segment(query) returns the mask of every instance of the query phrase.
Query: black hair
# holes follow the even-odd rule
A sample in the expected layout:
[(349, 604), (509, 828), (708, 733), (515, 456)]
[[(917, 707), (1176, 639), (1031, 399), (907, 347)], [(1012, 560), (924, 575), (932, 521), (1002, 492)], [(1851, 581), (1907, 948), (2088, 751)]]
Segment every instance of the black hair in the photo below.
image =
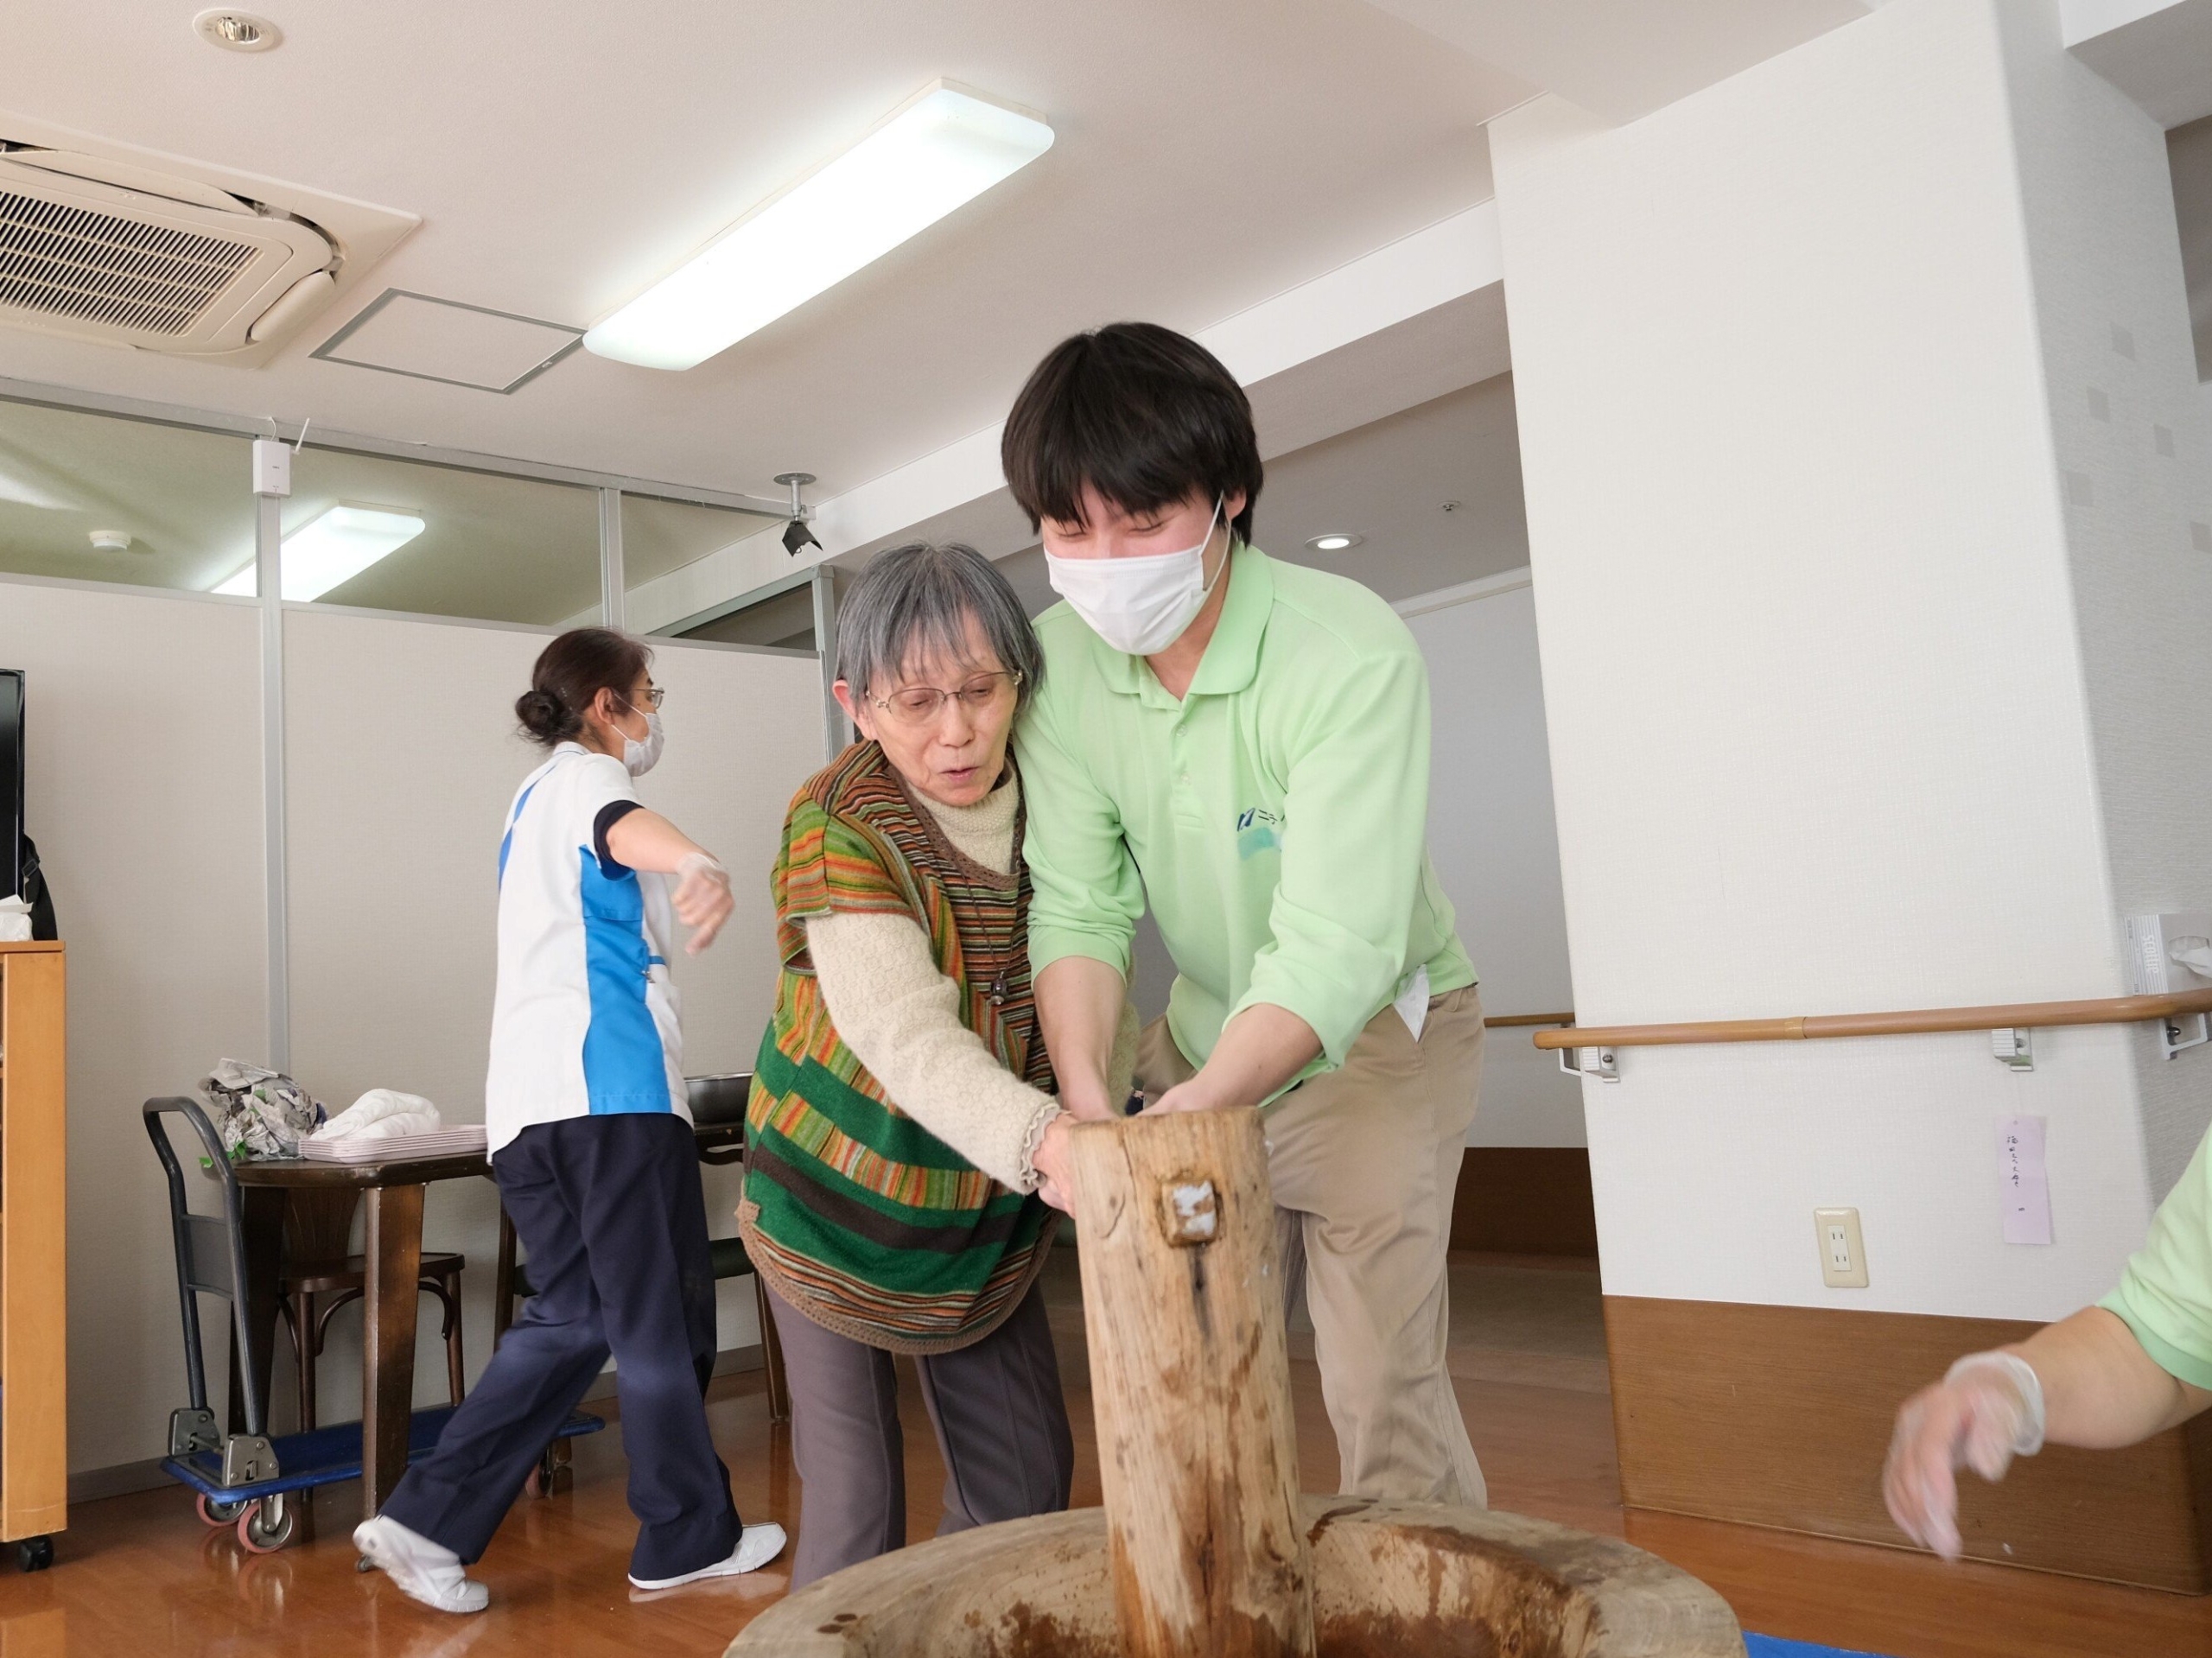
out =
[(639, 675), (648, 671), (652, 652), (639, 640), (614, 630), (599, 626), (571, 630), (553, 639), (539, 655), (532, 670), (531, 688), (517, 699), (515, 713), (524, 735), (547, 748), (581, 734), (584, 718), (601, 689), (610, 689), (627, 702)]
[(1243, 491), (1246, 503), (1233, 522), (1234, 533), (1249, 542), (1263, 474), (1249, 398), (1224, 364), (1196, 341), (1156, 324), (1122, 321), (1071, 337), (1046, 354), (1017, 397), (1001, 437), (1001, 465), (1014, 496), (1036, 528), (1043, 518), (1082, 524), (1081, 498), (1085, 485), (1125, 512), (1142, 514), (1199, 493), (1210, 499)]

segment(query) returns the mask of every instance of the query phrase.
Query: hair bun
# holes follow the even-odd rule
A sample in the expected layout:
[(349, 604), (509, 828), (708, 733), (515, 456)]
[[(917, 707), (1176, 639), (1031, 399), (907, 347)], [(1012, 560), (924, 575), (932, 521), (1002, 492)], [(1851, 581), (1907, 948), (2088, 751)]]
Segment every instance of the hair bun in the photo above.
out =
[(548, 691), (534, 689), (521, 695), (515, 704), (516, 716), (527, 733), (542, 741), (557, 739), (568, 724), (567, 712), (559, 698)]

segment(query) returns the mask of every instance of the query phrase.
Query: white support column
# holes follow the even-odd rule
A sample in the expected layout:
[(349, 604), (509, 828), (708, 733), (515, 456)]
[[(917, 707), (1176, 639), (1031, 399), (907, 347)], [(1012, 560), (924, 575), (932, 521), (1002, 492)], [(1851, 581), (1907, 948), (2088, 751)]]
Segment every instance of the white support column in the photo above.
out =
[(604, 486), (598, 491), (602, 625), (619, 631), (626, 626), (626, 592), (622, 530), (621, 491)]
[(281, 1072), (289, 1070), (289, 1010), (284, 696), (284, 632), (282, 588), (283, 506), (290, 492), (290, 451), (280, 440), (264, 439), (252, 444), (253, 481), (256, 500), (256, 553), (262, 664), (268, 1066)]
[[(2212, 560), (2194, 548), (2211, 490), (2162, 134), (2143, 113), (2063, 49), (2055, 10), (2000, 0), (1894, 0), (1870, 16), (1628, 125), (1611, 129), (1552, 98), (1492, 123), (1524, 478), (1577, 1013), (1589, 1026), (2012, 1002), (2125, 994), (2124, 916), (2212, 907)], [(2107, 1290), (2206, 1121), (2209, 1053), (2164, 1059), (2148, 1027), (2039, 1032), (2032, 1073), (1991, 1065), (1986, 1035), (1620, 1051), (1620, 1083), (1584, 1087), (1609, 1294), (2026, 1319), (2062, 1316)], [(2002, 1237), (1995, 1146), (2012, 1114), (2048, 1119), (2055, 1243), (2009, 1246)], [(1869, 1287), (1824, 1287), (1809, 1214), (1818, 1205), (1863, 1209)]]

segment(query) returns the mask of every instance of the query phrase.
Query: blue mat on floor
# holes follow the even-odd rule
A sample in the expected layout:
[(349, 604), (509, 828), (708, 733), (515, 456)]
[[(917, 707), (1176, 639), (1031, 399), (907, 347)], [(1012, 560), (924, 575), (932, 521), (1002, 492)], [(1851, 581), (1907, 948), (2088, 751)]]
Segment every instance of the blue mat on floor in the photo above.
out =
[(1749, 1658), (1882, 1658), (1881, 1655), (1866, 1654), (1855, 1649), (1845, 1649), (1747, 1633), (1745, 1640)]

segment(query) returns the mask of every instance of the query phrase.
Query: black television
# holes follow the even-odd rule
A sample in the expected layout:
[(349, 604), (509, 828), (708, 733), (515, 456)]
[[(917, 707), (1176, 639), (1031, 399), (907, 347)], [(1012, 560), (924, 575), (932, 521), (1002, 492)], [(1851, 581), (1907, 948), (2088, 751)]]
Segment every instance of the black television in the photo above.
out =
[(0, 897), (18, 895), (22, 888), (24, 854), (24, 672), (20, 670), (0, 670)]

